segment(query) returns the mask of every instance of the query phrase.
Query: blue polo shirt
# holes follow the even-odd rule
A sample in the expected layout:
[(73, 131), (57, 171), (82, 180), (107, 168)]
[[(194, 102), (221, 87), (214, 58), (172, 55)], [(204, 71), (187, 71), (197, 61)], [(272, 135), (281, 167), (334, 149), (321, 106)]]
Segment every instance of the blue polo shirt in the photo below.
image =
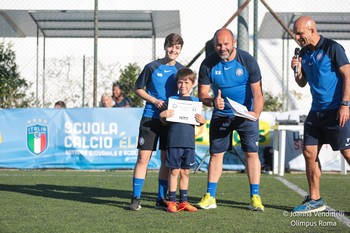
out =
[[(178, 90), (177, 91), (176, 75), (179, 69), (186, 68), (181, 64), (177, 62), (174, 66), (165, 65), (159, 62), (159, 60), (155, 60), (145, 66), (135, 83), (135, 89), (141, 89), (146, 88), (146, 92), (150, 95), (160, 100), (167, 101), (169, 97), (177, 94)], [(151, 118), (159, 119), (160, 109), (147, 101), (143, 112), (143, 116)]]
[(260, 69), (255, 59), (249, 53), (239, 49), (236, 49), (237, 53), (233, 60), (226, 62), (219, 57), (217, 53), (213, 53), (204, 60), (201, 65), (200, 68), (198, 84), (211, 85), (215, 97), (216, 97), (219, 89), (221, 90), (222, 98), (224, 98), (225, 104), (225, 108), (222, 110), (214, 109), (213, 113), (217, 115), (233, 115), (233, 111), (229, 106), (226, 96), (227, 97), (241, 104), (246, 106), (248, 110), (252, 110), (253, 106), (253, 97), (250, 84), (255, 83), (261, 80), (261, 74)]
[(338, 69), (344, 65), (349, 64), (349, 62), (344, 49), (341, 45), (333, 40), (325, 38), (321, 36), (315, 50), (313, 52), (307, 47), (302, 48), (300, 55), (302, 58), (302, 68), (303, 76), (306, 77), (312, 96), (312, 102), (311, 111), (323, 111), (338, 108), (340, 107), (343, 95), (343, 77)]

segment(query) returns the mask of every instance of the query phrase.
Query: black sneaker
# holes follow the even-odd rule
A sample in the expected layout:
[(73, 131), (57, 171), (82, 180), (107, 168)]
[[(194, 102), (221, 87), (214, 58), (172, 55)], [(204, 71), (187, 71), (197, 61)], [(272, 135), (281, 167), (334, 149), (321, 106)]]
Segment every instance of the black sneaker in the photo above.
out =
[(140, 210), (141, 208), (140, 198), (139, 200), (136, 196), (134, 197), (133, 198), (130, 205), (129, 204), (129, 209), (132, 210), (137, 211), (135, 210)]
[(165, 199), (159, 199), (161, 200), (157, 200), (156, 203), (155, 208), (161, 210), (167, 210), (167, 200)]

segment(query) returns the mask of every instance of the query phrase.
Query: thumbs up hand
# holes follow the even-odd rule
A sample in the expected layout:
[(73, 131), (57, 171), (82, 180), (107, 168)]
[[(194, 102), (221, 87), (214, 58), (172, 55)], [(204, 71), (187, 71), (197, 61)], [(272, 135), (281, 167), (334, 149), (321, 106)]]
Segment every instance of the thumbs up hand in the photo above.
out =
[(214, 103), (214, 107), (218, 109), (219, 110), (223, 110), (225, 106), (225, 104), (224, 100), (221, 95), (221, 91), (219, 88), (218, 93), (218, 94), (216, 98), (215, 97), (213, 101)]

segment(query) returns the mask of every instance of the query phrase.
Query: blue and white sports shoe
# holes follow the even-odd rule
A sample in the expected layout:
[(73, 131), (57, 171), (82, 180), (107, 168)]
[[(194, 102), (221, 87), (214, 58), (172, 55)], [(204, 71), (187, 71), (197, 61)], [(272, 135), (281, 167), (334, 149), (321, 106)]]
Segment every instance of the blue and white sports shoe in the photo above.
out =
[(324, 211), (326, 208), (326, 206), (321, 198), (317, 200), (314, 200), (309, 197), (309, 196), (310, 195), (306, 196), (304, 201), (303, 201), (302, 205), (296, 206), (292, 211), (292, 212), (301, 213), (308, 213)]

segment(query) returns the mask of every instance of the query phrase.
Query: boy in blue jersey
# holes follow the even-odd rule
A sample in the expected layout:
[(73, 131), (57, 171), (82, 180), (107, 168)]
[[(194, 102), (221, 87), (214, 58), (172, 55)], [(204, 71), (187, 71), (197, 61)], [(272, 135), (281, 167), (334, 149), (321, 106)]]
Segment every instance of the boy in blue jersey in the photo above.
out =
[[(167, 152), (165, 166), (170, 169), (169, 178), (169, 199), (167, 203), (167, 211), (172, 213), (182, 211), (196, 212), (198, 209), (187, 202), (187, 197), (189, 181), (189, 169), (196, 164), (195, 155), (195, 132), (194, 125), (184, 123), (172, 122), (166, 122), (165, 119), (174, 115), (174, 109), (170, 109), (161, 112), (160, 114), (161, 120), (165, 125), (168, 124), (168, 129)], [(189, 67), (178, 71), (176, 76), (179, 95), (171, 97), (170, 98), (189, 101), (199, 101), (199, 99), (190, 95), (195, 81), (195, 74)], [(179, 185), (180, 193), (180, 201), (178, 205), (176, 203), (177, 180), (180, 173), (180, 181)], [(195, 116), (196, 121), (201, 125), (205, 124), (206, 120), (202, 115), (197, 113)]]
[(295, 38), (302, 47), (300, 53), (300, 57), (293, 57), (291, 61), (291, 67), (295, 72), (295, 81), (300, 87), (304, 87), (308, 82), (312, 97), (311, 109), (304, 124), (304, 132), (303, 153), (306, 164), (306, 174), (309, 187), (309, 192), (302, 204), (294, 208), (292, 212), (316, 212), (325, 210), (326, 207), (320, 195), (320, 187), (321, 165), (318, 156), (323, 144), (330, 144), (333, 150), (339, 150), (350, 165), (350, 124), (349, 120), (350, 90), (350, 65), (348, 59), (342, 46), (333, 40), (325, 38), (318, 33), (315, 22), (310, 16), (301, 16), (295, 21), (294, 28)]
[[(222, 173), (223, 160), (224, 154), (228, 149), (231, 143), (230, 136), (235, 129), (240, 137), (242, 149), (246, 157), (247, 164), (246, 169), (250, 186), (250, 202), (249, 209), (262, 211), (264, 210), (259, 193), (261, 165), (258, 154), (259, 128), (259, 121), (253, 121), (233, 115), (234, 114), (228, 103), (227, 97), (247, 107), (251, 115), (258, 119), (263, 108), (264, 101), (262, 91), (260, 69), (255, 59), (248, 53), (242, 50), (234, 48), (235, 40), (232, 33), (229, 29), (223, 28), (216, 31), (213, 41), (215, 52), (208, 56), (202, 63), (200, 67), (199, 80), (199, 97), (205, 106), (214, 106), (213, 112), (210, 124), (210, 157), (208, 175), (207, 192), (198, 204), (200, 208), (207, 209), (216, 208), (216, 193), (218, 182)], [(214, 97), (209, 93), (212, 87)]]
[(133, 194), (131, 203), (129, 207), (130, 210), (137, 210), (141, 209), (140, 199), (142, 190), (146, 175), (148, 163), (150, 160), (152, 152), (156, 150), (157, 143), (159, 138), (159, 148), (161, 151), (161, 165), (158, 178), (159, 183), (158, 188), (158, 196), (155, 207), (158, 209), (166, 209), (167, 207), (165, 198), (168, 187), (168, 174), (169, 170), (164, 165), (166, 154), (167, 131), (167, 127), (162, 124), (159, 118), (160, 111), (167, 109), (167, 100), (169, 97), (177, 94), (177, 86), (175, 78), (177, 71), (185, 67), (176, 61), (182, 49), (184, 43), (182, 37), (176, 33), (172, 33), (167, 36), (164, 43), (165, 57), (151, 62), (145, 66), (135, 83), (134, 90), (137, 95), (146, 101), (142, 117), (140, 123), (138, 145), (138, 157), (134, 168), (133, 181)]

